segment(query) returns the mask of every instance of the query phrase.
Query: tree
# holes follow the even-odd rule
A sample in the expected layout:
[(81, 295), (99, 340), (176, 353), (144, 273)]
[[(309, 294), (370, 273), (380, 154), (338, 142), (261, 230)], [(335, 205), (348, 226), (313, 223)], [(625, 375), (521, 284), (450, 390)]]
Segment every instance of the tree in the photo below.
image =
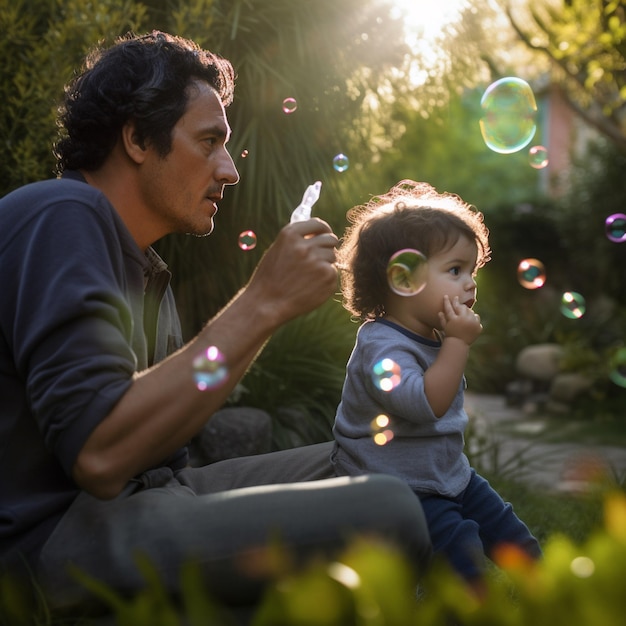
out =
[(0, 196), (25, 183), (51, 177), (54, 167), (52, 144), (55, 139), (55, 125), (56, 109), (61, 99), (63, 86), (67, 82), (86, 51), (101, 39), (108, 39), (138, 26), (144, 13), (143, 5), (130, 1), (103, 0), (97, 3), (86, 0), (70, 0), (62, 3), (55, 0), (0, 0), (0, 55), (3, 59), (0, 75), (0, 98), (3, 104), (0, 108)]
[(526, 21), (507, 1), (505, 9), (511, 25), (523, 43), (529, 48), (549, 58), (553, 71), (553, 80), (559, 83), (566, 101), (587, 123), (615, 144), (622, 152), (626, 152), (626, 7), (621, 0), (544, 0), (540, 2), (528, 2)]

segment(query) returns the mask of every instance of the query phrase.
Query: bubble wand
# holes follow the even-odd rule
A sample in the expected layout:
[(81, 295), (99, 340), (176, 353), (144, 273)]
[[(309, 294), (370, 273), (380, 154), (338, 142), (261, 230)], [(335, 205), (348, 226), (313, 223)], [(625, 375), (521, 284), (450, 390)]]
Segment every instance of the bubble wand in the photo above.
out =
[(311, 211), (312, 207), (319, 198), (322, 182), (317, 180), (314, 184), (308, 186), (304, 194), (301, 202), (293, 211), (290, 219), (290, 223), (307, 220), (311, 218)]

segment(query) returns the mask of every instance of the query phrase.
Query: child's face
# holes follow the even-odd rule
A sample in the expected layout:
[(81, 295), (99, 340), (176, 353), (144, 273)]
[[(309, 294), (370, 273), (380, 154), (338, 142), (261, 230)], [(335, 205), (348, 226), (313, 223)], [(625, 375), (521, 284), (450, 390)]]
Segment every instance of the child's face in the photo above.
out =
[(422, 291), (412, 296), (391, 295), (386, 309), (387, 315), (418, 334), (427, 337), (433, 337), (433, 328), (441, 329), (438, 313), (443, 310), (444, 295), (448, 295), (451, 301), (457, 296), (460, 304), (472, 308), (476, 300), (476, 286), (475, 277), (477, 257), (477, 243), (462, 235), (453, 246), (429, 257), (426, 284)]

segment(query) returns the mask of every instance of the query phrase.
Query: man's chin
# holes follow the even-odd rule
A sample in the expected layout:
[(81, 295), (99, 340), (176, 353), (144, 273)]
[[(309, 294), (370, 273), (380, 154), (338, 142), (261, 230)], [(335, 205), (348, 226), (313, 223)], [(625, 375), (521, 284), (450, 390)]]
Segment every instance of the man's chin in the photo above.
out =
[(212, 220), (208, 229), (195, 228), (185, 233), (185, 234), (200, 238), (209, 236), (214, 230), (214, 224)]

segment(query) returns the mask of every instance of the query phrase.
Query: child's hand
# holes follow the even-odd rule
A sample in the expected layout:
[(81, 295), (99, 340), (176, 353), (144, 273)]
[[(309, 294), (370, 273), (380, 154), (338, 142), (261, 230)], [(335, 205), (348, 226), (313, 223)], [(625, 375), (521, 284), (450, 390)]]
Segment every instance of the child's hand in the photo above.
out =
[(459, 302), (459, 298), (455, 297), (451, 302), (449, 296), (445, 295), (443, 305), (443, 311), (439, 312), (439, 316), (442, 328), (445, 333), (446, 337), (455, 337), (464, 341), (467, 345), (471, 345), (481, 333), (483, 328), (480, 322), (480, 316), (472, 311), (469, 307)]

